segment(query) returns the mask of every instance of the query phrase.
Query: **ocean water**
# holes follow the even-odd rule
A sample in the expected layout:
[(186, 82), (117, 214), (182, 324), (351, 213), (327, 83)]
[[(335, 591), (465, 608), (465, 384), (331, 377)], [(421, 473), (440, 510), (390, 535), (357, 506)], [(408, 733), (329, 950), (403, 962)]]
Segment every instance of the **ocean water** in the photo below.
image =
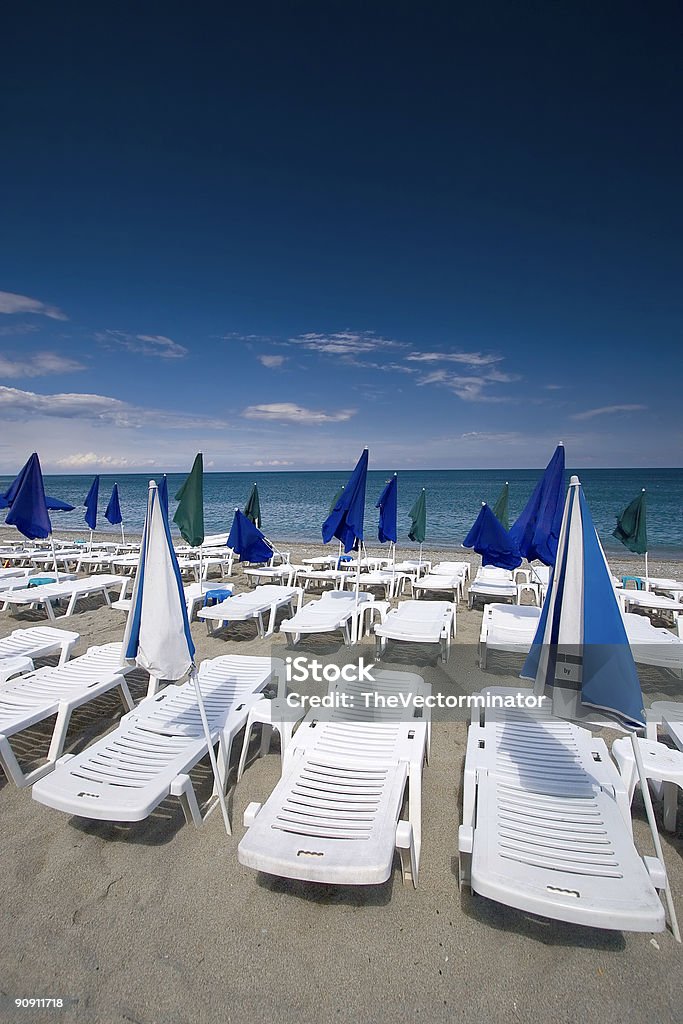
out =
[[(265, 534), (273, 541), (320, 541), (320, 527), (336, 492), (346, 480), (349, 472), (205, 473), (204, 485), (206, 533), (228, 531), (235, 506), (243, 507), (253, 482), (258, 482)], [(399, 548), (414, 547), (407, 538), (409, 524), (408, 512), (423, 486), (427, 492), (427, 547), (459, 547), (477, 514), (482, 500), (494, 504), (506, 479), (510, 485), (510, 522), (520, 513), (542, 470), (417, 470), (399, 472)], [(593, 469), (567, 471), (579, 475), (605, 549), (628, 553), (611, 535), (617, 515), (645, 486), (648, 505), (648, 531), (650, 551), (663, 557), (683, 555), (683, 469)], [(101, 475), (98, 532), (119, 532), (103, 518), (114, 481), (118, 481), (125, 529), (139, 533), (143, 524), (149, 475), (142, 474), (110, 476)], [(78, 506), (72, 513), (52, 513), (54, 529), (85, 531), (82, 504), (93, 477), (80, 475), (45, 476), (47, 493)], [(390, 473), (375, 470), (368, 473), (365, 537), (369, 549), (377, 539), (377, 512), (373, 507)], [(169, 474), (171, 516), (177, 504), (171, 499), (184, 481), (184, 474)], [(0, 478), (0, 493), (6, 489), (12, 478)], [(0, 524), (6, 513), (0, 512)]]

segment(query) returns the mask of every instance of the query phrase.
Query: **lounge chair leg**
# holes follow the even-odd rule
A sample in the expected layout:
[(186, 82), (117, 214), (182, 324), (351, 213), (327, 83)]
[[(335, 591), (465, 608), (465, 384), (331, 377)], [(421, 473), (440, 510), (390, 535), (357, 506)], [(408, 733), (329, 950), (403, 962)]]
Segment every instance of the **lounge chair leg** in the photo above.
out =
[(664, 782), (663, 787), (663, 820), (664, 828), (670, 832), (675, 832), (676, 828), (678, 795), (678, 784), (670, 782)]
[(172, 783), (170, 789), (171, 795), (178, 797), (187, 823), (193, 823), (197, 827), (201, 827), (203, 820), (201, 813), (190, 777), (186, 774), (179, 774)]
[(413, 832), (410, 822), (400, 821), (397, 826), (396, 835), (396, 847), (399, 852), (401, 862), (402, 876), (404, 884), (412, 881), (414, 887), (417, 887), (417, 870)]
[(133, 710), (135, 706), (127, 683), (125, 679), (121, 676), (121, 682), (118, 688), (124, 709), (124, 712), (128, 712)]
[(60, 704), (48, 753), (47, 758), (48, 763), (53, 764), (58, 758), (62, 752), (67, 733), (72, 709), (69, 704)]

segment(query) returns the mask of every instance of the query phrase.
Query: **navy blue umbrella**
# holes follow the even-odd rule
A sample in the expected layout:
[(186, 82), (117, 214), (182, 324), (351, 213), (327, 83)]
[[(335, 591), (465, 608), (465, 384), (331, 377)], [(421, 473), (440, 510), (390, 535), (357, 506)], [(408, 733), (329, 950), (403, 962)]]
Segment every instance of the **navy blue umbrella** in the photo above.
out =
[(509, 570), (513, 570), (519, 566), (522, 560), (516, 545), (509, 534), (487, 504), (483, 503), (478, 516), (463, 543), (463, 547), (472, 549), (482, 556), (482, 566), (490, 565)]
[(158, 497), (163, 510), (168, 520), (168, 486), (167, 475), (164, 473), (158, 486)]
[(113, 525), (120, 525), (121, 529), (122, 543), (125, 544), (125, 539), (122, 516), (120, 506), (118, 484), (114, 483), (112, 491), (105, 513), (105, 518)]
[(262, 563), (270, 560), (273, 554), (273, 549), (262, 533), (244, 514), (240, 509), (236, 509), (228, 540), (227, 546), (237, 553), (242, 561), (246, 561), (254, 563)]
[(30, 539), (45, 539), (52, 534), (52, 526), (48, 512), (40, 463), (37, 453), (33, 453), (15, 480), (11, 488), (10, 509), (6, 517), (6, 524), (15, 526), (23, 535)]
[(397, 476), (395, 473), (384, 488), (375, 506), (380, 509), (378, 529), (378, 538), (381, 543), (389, 542), (393, 544), (397, 543)]
[(509, 532), (521, 555), (530, 562), (537, 559), (549, 566), (555, 565), (564, 502), (565, 488), (564, 476), (565, 470), (565, 458), (564, 447), (560, 443), (525, 507)]
[(92, 539), (92, 531), (96, 530), (97, 522), (97, 509), (100, 477), (96, 474), (84, 502), (84, 506), (86, 510), (85, 521), (91, 532), (91, 541)]
[(345, 553), (352, 551), (358, 541), (362, 544), (363, 538), (366, 484), (368, 463), (368, 449), (365, 448), (355, 468), (332, 510), (322, 525), (322, 538), (324, 543), (328, 543), (335, 536), (344, 546)]

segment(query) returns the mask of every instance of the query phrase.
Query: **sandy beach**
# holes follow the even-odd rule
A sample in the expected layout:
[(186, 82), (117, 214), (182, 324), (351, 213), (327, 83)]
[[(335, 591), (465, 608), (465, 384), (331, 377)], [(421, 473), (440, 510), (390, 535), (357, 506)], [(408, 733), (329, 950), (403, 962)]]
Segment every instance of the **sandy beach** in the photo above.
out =
[[(467, 724), (452, 719), (434, 722), (432, 758), (423, 779), (423, 845), (418, 889), (403, 885), (397, 863), (389, 883), (374, 887), (324, 887), (258, 874), (239, 865), (235, 851), (243, 834), (242, 815), (248, 802), (265, 800), (280, 776), (277, 738), (267, 756), (253, 760), (235, 790), (234, 762), (229, 794), (234, 835), (226, 837), (219, 812), (211, 815), (201, 830), (185, 824), (178, 802), (167, 802), (148, 820), (129, 827), (73, 818), (41, 806), (1, 778), (3, 926), (1, 940), (3, 1018), (9, 1021), (62, 1019), (100, 1024), (185, 1024), (190, 1021), (301, 1022), (362, 1021), (520, 1021), (673, 1022), (683, 1020), (681, 950), (670, 934), (626, 934), (549, 922), (458, 891), (456, 849)], [(456, 638), (448, 664), (413, 665), (395, 645), (386, 663), (418, 672), (444, 693), (470, 693), (489, 683), (513, 681), (521, 663), (512, 656), (497, 655), (486, 674), (476, 664), (482, 612), (460, 603)], [(203, 622), (191, 625), (199, 660), (227, 653), (287, 655), (284, 636), (255, 640), (253, 626), (245, 623), (216, 638), (208, 637)], [(95, 599), (62, 625), (81, 634), (76, 652), (122, 637), (124, 617)], [(113, 696), (92, 703), (73, 717), (66, 749), (77, 752), (114, 727), (122, 711)], [(661, 833), (675, 901), (683, 911), (683, 833), (680, 816), (677, 834)], [(681, 684), (655, 668), (640, 671), (646, 701), (682, 698)], [(20, 735), (16, 748), (27, 764), (45, 753), (49, 729), (43, 724)], [(314, 637), (296, 649), (324, 660), (351, 657), (336, 637)], [(62, 1011), (15, 1009), (16, 997), (61, 997), (68, 1003)], [(641, 797), (636, 795), (633, 811), (635, 838), (642, 853), (652, 852)], [(44, 618), (36, 612), (0, 613), (0, 636)], [(681, 574), (683, 565), (652, 562), (651, 574)], [(320, 552), (320, 545), (290, 546), (293, 561)], [(131, 688), (137, 700), (145, 693), (146, 675), (134, 673)], [(209, 762), (201, 762), (194, 774), (206, 790)], [(239, 565), (233, 575), (236, 592), (246, 587)], [(633, 570), (631, 560), (613, 561), (615, 572)], [(374, 649), (366, 638), (361, 649), (370, 659)], [(603, 732), (609, 745), (617, 734)], [(235, 763), (242, 737), (232, 750)], [(442, 553), (425, 551), (434, 560)]]

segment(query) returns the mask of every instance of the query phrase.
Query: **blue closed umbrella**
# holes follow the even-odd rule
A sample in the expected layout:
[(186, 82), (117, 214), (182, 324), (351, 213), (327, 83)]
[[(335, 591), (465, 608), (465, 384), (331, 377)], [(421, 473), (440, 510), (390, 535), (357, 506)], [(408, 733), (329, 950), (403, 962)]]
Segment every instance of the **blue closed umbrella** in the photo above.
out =
[(561, 443), (557, 448), (523, 511), (510, 529), (510, 536), (523, 557), (530, 561), (537, 559), (549, 566), (555, 565), (564, 501), (565, 485), (564, 481), (565, 463), (564, 447)]
[(91, 532), (90, 539), (92, 543), (92, 532), (96, 530), (97, 522), (97, 510), (100, 478), (98, 474), (94, 478), (84, 502), (84, 506), (86, 510), (85, 517), (85, 521)]
[(486, 503), (482, 503), (482, 506), (475, 522), (463, 542), (463, 547), (472, 549), (482, 556), (482, 566), (490, 565), (509, 570), (513, 570), (521, 564), (522, 559), (517, 548), (510, 535)]
[(158, 486), (158, 492), (159, 500), (167, 518), (168, 518), (168, 486), (167, 475), (164, 473)]
[(227, 543), (227, 546), (240, 556), (241, 561), (246, 561), (254, 563), (262, 563), (270, 560), (273, 554), (273, 549), (262, 533), (240, 509), (235, 509), (234, 517)]
[(125, 544), (125, 537), (119, 497), (118, 483), (114, 482), (112, 491), (105, 513), (105, 518), (113, 525), (121, 525), (122, 544)]
[(385, 486), (375, 506), (380, 510), (378, 529), (378, 538), (381, 543), (389, 542), (393, 544), (397, 543), (397, 476), (395, 473)]
[(328, 543), (334, 536), (343, 544), (345, 552), (351, 552), (357, 543), (362, 544), (363, 539), (366, 485), (368, 462), (368, 449), (365, 448), (334, 507), (322, 525), (322, 538), (324, 543)]
[(6, 524), (15, 526), (28, 540), (45, 539), (52, 534), (52, 526), (48, 512), (40, 463), (37, 453), (33, 453), (18, 475), (10, 488), (9, 511), (6, 517)]

